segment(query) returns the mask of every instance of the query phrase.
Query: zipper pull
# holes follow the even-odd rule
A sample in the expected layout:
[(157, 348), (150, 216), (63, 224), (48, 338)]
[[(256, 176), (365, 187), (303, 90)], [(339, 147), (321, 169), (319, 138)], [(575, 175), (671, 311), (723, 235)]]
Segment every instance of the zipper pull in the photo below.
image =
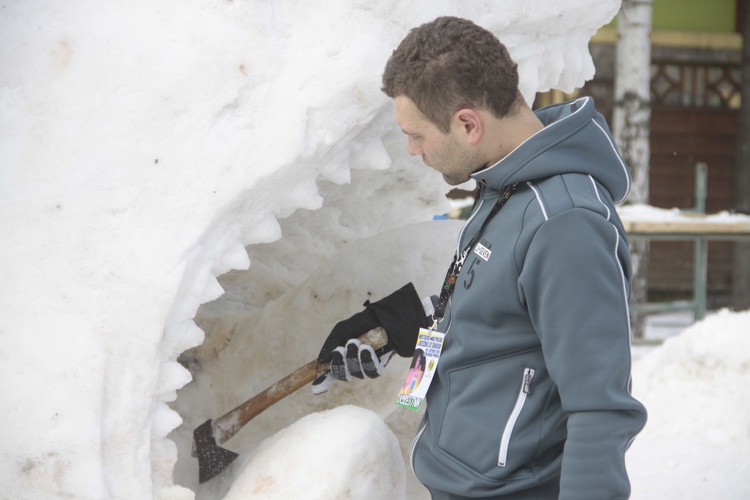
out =
[(526, 368), (524, 372), (523, 384), (522, 389), (523, 393), (530, 394), (530, 387), (535, 371), (530, 368)]

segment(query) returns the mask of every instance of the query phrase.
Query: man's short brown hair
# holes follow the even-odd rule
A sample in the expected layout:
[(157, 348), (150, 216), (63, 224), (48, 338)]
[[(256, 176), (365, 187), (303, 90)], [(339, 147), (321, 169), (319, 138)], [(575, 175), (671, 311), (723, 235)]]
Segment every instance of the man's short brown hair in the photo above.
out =
[(492, 33), (468, 20), (455, 17), (440, 17), (411, 30), (393, 53), (386, 64), (382, 82), (382, 91), (392, 98), (404, 95), (412, 100), (420, 111), (444, 133), (448, 133), (453, 113), (465, 107), (487, 110), (499, 119), (515, 112), (515, 104), (522, 98), (518, 89), (518, 76), (517, 65), (511, 58), (506, 48)]

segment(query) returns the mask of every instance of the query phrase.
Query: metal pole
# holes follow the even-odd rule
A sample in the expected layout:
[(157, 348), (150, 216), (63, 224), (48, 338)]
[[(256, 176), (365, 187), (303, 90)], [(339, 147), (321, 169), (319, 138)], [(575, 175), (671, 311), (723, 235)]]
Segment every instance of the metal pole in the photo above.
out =
[[(696, 321), (702, 320), (705, 316), (706, 310), (706, 306), (708, 263), (708, 242), (705, 238), (699, 237), (694, 240), (694, 273), (693, 282), (694, 304), (694, 317)], [(699, 213), (705, 213), (706, 207), (707, 185), (707, 164), (702, 162), (695, 163), (695, 211)]]
[(707, 186), (707, 171), (708, 167), (706, 163), (702, 162), (697, 162), (695, 165), (695, 211), (701, 213), (705, 213), (706, 208)]
[(700, 321), (705, 317), (706, 309), (708, 253), (708, 242), (705, 238), (699, 237), (694, 240), (694, 302), (695, 306), (694, 311), (694, 316), (696, 321)]

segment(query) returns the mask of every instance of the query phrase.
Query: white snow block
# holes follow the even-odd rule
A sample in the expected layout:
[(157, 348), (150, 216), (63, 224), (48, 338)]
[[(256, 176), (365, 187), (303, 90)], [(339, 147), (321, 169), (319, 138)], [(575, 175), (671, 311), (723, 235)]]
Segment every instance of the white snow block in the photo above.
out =
[(397, 438), (376, 413), (356, 406), (346, 405), (327, 411), (308, 415), (264, 441), (260, 446), (257, 454), (244, 464), (224, 500), (257, 499), (284, 499), (304, 497), (309, 500), (350, 499), (390, 500), (403, 499), (405, 487), (405, 469)]

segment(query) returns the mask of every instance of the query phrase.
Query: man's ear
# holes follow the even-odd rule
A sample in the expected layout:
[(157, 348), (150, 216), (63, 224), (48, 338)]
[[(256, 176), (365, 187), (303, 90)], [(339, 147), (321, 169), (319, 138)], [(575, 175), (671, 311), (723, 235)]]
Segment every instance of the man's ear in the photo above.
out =
[(454, 115), (454, 119), (456, 124), (460, 129), (470, 144), (477, 144), (482, 137), (484, 129), (481, 117), (476, 110), (469, 108), (464, 108), (457, 111)]

